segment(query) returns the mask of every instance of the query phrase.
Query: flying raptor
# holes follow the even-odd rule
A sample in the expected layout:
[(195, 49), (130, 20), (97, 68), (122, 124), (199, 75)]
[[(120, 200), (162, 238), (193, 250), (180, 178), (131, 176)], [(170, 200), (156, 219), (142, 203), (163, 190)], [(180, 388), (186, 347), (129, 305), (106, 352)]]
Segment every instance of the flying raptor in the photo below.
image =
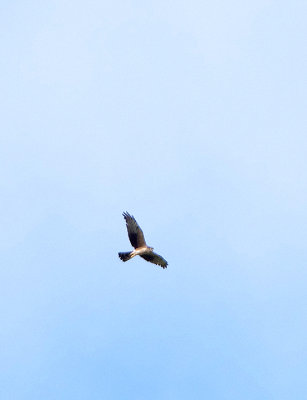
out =
[(123, 215), (125, 219), (128, 233), (128, 236), (132, 246), (136, 249), (130, 252), (119, 252), (118, 254), (121, 260), (125, 262), (134, 257), (138, 255), (145, 259), (145, 260), (158, 265), (163, 268), (167, 268), (168, 263), (163, 257), (153, 252), (154, 248), (147, 246), (142, 229), (140, 227), (134, 217), (129, 214), (128, 212), (124, 212)]

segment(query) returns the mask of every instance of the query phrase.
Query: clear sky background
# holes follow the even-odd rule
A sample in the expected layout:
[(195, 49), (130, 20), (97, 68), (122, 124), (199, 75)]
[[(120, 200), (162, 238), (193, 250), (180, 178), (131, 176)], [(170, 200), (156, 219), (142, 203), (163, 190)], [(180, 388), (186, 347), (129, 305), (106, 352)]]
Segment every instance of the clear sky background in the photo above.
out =
[[(29, 1), (2, 2), (0, 17), (1, 78), (0, 185), (0, 398), (6, 400), (84, 400), (144, 400), (218, 399), (225, 400), (305, 400), (307, 396), (307, 200), (306, 1), (139, 1)], [(141, 259), (121, 262), (116, 253), (130, 249), (122, 212), (126, 210), (135, 216), (144, 231), (147, 242), (169, 261), (167, 271)]]

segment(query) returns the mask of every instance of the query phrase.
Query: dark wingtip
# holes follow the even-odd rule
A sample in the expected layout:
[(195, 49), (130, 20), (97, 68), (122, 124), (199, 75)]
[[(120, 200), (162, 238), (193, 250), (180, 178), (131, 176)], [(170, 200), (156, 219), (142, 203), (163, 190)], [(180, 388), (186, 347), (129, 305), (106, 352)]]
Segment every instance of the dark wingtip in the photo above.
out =
[(126, 211), (127, 212), (123, 212), (122, 215), (123, 215), (125, 219), (130, 218), (135, 218), (131, 215)]
[(160, 263), (156, 265), (159, 265), (161, 268), (166, 269), (168, 267), (168, 263), (166, 260), (165, 263)]

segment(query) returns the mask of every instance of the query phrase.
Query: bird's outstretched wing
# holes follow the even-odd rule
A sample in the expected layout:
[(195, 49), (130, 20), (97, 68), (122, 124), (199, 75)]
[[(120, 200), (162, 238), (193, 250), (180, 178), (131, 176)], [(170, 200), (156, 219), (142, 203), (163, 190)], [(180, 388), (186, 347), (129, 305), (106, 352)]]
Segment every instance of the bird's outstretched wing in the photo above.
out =
[(124, 212), (123, 215), (126, 221), (126, 223), (129, 239), (131, 243), (134, 248), (142, 247), (146, 246), (144, 235), (140, 227), (134, 217), (129, 214), (128, 212)]
[(141, 255), (140, 256), (145, 259), (145, 260), (160, 266), (163, 268), (167, 268), (168, 263), (167, 262), (163, 257), (158, 254), (157, 254), (153, 252), (147, 254)]

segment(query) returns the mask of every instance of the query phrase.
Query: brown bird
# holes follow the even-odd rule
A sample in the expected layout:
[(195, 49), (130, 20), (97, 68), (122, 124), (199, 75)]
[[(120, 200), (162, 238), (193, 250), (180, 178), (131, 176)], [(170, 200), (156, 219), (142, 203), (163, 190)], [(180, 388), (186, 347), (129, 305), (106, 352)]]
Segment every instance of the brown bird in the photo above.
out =
[(160, 266), (163, 268), (167, 268), (168, 263), (163, 257), (153, 252), (154, 248), (147, 246), (142, 229), (140, 227), (134, 217), (129, 214), (128, 212), (124, 212), (123, 215), (125, 219), (129, 238), (131, 245), (136, 249), (130, 252), (119, 252), (118, 254), (121, 260), (125, 262), (134, 257), (138, 255), (145, 259), (145, 260)]

